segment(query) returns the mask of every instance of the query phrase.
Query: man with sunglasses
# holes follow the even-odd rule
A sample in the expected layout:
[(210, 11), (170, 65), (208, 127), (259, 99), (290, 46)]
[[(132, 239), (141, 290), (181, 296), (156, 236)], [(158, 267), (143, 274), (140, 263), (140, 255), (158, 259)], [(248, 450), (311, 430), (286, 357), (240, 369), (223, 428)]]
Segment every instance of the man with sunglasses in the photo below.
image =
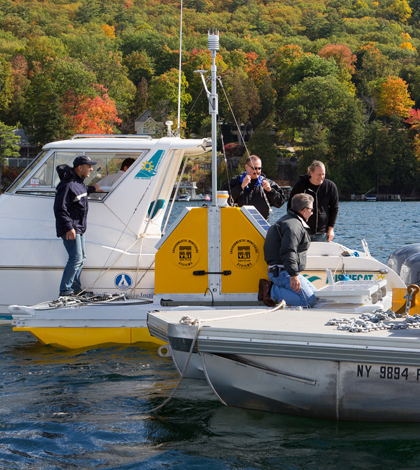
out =
[(268, 276), (270, 280), (260, 280), (260, 298), (269, 306), (273, 306), (284, 299), (288, 306), (297, 306), (312, 307), (318, 299), (315, 295), (316, 289), (305, 277), (300, 274), (306, 267), (306, 255), (310, 245), (309, 227), (307, 222), (313, 211), (313, 197), (307, 193), (295, 195), (292, 199), (290, 211), (273, 225), (268, 230), (264, 246), (264, 256), (268, 266)]
[(244, 173), (230, 180), (230, 182), (223, 185), (222, 190), (229, 191), (234, 203), (241, 207), (245, 205), (253, 205), (267, 221), (269, 217), (269, 206), (280, 208), (284, 204), (285, 198), (282, 189), (274, 182), (261, 174), (262, 166), (262, 162), (258, 156), (252, 155), (246, 160)]

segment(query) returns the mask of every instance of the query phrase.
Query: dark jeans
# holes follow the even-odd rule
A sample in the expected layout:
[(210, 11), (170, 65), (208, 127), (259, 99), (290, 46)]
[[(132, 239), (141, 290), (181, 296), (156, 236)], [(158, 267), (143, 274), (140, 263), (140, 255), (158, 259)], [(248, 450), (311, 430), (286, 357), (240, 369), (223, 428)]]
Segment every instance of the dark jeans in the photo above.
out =
[(316, 234), (311, 234), (310, 237), (312, 242), (328, 242), (328, 237), (326, 233), (318, 233)]
[(80, 276), (84, 262), (86, 258), (85, 253), (85, 242), (84, 235), (76, 234), (75, 240), (66, 240), (66, 235), (62, 236), (63, 242), (69, 257), (66, 265), (63, 274), (60, 286), (60, 296), (69, 295), (73, 293), (79, 294), (82, 290)]

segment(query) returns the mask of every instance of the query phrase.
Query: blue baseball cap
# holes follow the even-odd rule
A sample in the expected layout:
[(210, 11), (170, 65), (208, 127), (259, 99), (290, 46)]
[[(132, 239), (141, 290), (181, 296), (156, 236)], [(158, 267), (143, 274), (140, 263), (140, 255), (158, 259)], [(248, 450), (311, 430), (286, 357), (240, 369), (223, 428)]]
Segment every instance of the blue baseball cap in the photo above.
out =
[(75, 168), (81, 165), (87, 164), (88, 165), (92, 166), (97, 164), (99, 162), (91, 160), (89, 157), (80, 155), (76, 157), (73, 162), (73, 168)]

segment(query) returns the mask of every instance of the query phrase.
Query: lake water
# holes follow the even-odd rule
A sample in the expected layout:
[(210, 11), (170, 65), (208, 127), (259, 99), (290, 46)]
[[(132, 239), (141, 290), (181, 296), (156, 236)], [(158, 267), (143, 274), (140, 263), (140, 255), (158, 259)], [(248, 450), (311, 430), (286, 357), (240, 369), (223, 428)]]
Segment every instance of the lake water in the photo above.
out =
[[(157, 414), (151, 415), (149, 411), (164, 401), (177, 382), (178, 376), (170, 359), (160, 358), (152, 346), (116, 346), (74, 351), (64, 351), (41, 345), (27, 333), (12, 333), (10, 326), (0, 326), (0, 469), (7, 469), (160, 469), (208, 469), (212, 470), (233, 469), (420, 469), (420, 424), (375, 424), (326, 421), (228, 408), (219, 403), (204, 381), (184, 380), (172, 401)], [(362, 250), (360, 239), (364, 237), (373, 256), (386, 263), (390, 253), (400, 246), (420, 241), (418, 215), (420, 202), (342, 202), (336, 228), (336, 240), (350, 248)], [(285, 208), (273, 210), (272, 222), (285, 213)], [(176, 203), (176, 212), (181, 211), (184, 203)]]

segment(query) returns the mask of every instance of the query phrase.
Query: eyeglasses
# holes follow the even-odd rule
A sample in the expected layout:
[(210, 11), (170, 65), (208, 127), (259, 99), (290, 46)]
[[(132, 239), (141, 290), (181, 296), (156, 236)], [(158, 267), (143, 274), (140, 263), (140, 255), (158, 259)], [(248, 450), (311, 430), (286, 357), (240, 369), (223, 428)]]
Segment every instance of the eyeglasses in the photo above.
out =
[(310, 208), (306, 207), (305, 209), (309, 210), (309, 211), (313, 212), (313, 208)]
[(262, 170), (262, 167), (253, 167), (250, 165), (246, 165), (249, 166), (251, 169), (256, 170)]

